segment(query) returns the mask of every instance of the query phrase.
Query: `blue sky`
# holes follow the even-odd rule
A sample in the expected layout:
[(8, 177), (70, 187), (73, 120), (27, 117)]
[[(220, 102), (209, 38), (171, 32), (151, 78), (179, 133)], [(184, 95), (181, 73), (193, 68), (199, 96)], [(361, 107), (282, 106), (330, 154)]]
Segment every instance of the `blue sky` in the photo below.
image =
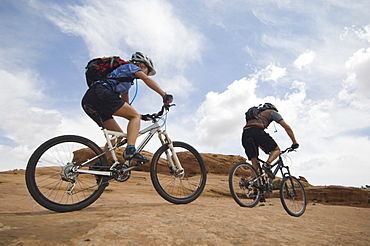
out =
[[(174, 95), (176, 107), (171, 110), (167, 129), (172, 139), (188, 142), (201, 152), (240, 155), (245, 156), (240, 140), (245, 111), (251, 106), (266, 102), (274, 103), (286, 121), (294, 130), (300, 146), (298, 152), (290, 154), (292, 174), (306, 177), (313, 185), (328, 185), (361, 186), (369, 183), (369, 168), (367, 152), (370, 147), (370, 30), (369, 1), (337, 0), (314, 1), (270, 0), (259, 1), (235, 0), (230, 1), (208, 0), (201, 1), (127, 0), (84, 1), (0, 0), (0, 60), (1, 90), (0, 155), (0, 170), (23, 169), (34, 149), (49, 138), (64, 134), (84, 135), (102, 145), (103, 139), (99, 129), (81, 110), (80, 101), (87, 88), (84, 79), (84, 68), (88, 60), (95, 57), (118, 55), (127, 60), (136, 51), (142, 51), (152, 58), (157, 71), (154, 78), (165, 91)], [(162, 99), (139, 81), (139, 93), (133, 105), (141, 114), (158, 111)], [(268, 130), (282, 148), (292, 144), (280, 125), (271, 125)], [(159, 145), (154, 140), (147, 149), (154, 152)], [(119, 123), (124, 127), (127, 121), (119, 119)]]

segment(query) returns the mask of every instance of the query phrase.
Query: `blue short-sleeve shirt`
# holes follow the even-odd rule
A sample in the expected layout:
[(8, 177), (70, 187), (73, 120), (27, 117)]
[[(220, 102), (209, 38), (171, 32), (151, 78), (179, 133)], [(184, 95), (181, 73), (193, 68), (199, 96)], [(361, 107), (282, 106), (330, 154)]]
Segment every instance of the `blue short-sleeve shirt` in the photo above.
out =
[(132, 86), (131, 82), (121, 82), (117, 83), (117, 80), (111, 79), (108, 78), (118, 78), (122, 77), (139, 78), (134, 75), (137, 71), (141, 71), (141, 69), (137, 66), (133, 64), (129, 63), (127, 63), (117, 68), (111, 72), (112, 73), (107, 74), (108, 80), (101, 81), (97, 81), (94, 83), (99, 83), (105, 86), (109, 89), (118, 94), (128, 94), (129, 90)]

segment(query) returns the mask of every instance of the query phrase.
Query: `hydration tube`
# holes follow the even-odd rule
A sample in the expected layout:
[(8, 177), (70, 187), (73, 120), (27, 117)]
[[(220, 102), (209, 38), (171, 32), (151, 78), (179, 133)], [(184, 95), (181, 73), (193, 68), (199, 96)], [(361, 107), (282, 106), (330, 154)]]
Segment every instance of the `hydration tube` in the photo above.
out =
[(138, 93), (138, 82), (136, 78), (136, 86), (135, 84), (136, 87), (134, 96), (129, 104), (130, 105), (133, 103)]
[(274, 133), (278, 132), (277, 131), (277, 129), (275, 123), (275, 122), (273, 122), (274, 128), (275, 128)]

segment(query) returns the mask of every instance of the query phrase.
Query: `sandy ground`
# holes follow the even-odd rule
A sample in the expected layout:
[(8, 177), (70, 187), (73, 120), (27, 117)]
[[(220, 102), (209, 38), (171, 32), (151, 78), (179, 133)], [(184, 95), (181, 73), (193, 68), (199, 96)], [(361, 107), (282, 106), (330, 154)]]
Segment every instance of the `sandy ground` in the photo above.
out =
[(206, 190), (195, 202), (185, 205), (174, 205), (162, 199), (156, 192), (151, 183), (149, 173), (143, 172), (134, 172), (131, 178), (125, 183), (112, 182), (107, 188), (99, 200), (89, 207), (79, 211), (67, 213), (57, 213), (45, 209), (32, 200), (25, 187), (23, 171), (0, 174), (0, 245), (121, 245), (284, 245), (370, 245), (370, 208), (364, 208), (316, 204), (310, 203), (304, 215), (298, 218), (289, 216), (282, 207), (279, 199), (273, 198), (268, 199), (264, 206), (258, 206), (254, 208), (243, 208), (238, 206), (231, 197), (225, 194), (228, 189), (227, 176), (217, 175), (208, 175)]

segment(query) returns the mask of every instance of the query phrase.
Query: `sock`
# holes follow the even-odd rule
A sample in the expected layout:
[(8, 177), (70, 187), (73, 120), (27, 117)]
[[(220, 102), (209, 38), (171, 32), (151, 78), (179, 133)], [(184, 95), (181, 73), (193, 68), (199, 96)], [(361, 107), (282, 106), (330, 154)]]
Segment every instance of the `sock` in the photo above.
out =
[(135, 145), (128, 145), (126, 148), (126, 153), (129, 154), (133, 154), (136, 150)]

